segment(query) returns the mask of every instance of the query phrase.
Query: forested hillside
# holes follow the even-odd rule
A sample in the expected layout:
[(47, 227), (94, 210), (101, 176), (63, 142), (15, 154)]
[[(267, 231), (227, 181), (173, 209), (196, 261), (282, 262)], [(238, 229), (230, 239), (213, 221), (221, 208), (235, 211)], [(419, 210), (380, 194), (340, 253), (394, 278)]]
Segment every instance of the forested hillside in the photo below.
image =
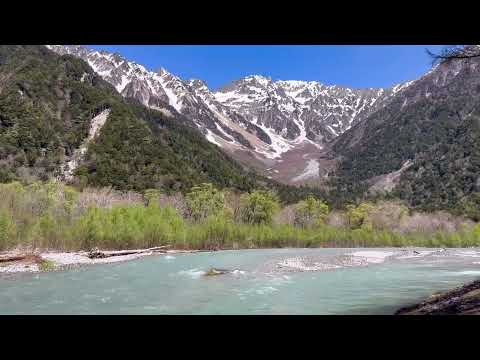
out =
[(378, 111), (343, 135), (333, 145), (334, 154), (341, 156), (338, 168), (330, 181), (334, 188), (338, 202), (344, 202), (365, 196), (376, 179), (404, 168), (391, 196), (397, 196), (408, 201), (411, 206), (429, 210), (456, 208), (472, 194), (480, 189), (480, 133), (479, 129), (480, 113), (480, 61), (476, 59), (468, 59), (440, 65), (413, 84), (387, 106)]
[(0, 46), (0, 182), (21, 178), (36, 178), (44, 180), (53, 175), (63, 162), (65, 157), (71, 155), (88, 133), (89, 120), (104, 107), (115, 102), (115, 96), (110, 85), (97, 76), (83, 61), (69, 56), (61, 57), (41, 46)]

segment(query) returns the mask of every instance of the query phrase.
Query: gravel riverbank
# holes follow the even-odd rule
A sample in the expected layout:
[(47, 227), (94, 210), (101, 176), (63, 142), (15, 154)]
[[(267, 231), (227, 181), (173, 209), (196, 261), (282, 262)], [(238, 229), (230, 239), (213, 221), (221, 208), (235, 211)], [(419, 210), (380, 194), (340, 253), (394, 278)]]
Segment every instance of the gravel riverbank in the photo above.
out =
[[(47, 263), (48, 270), (60, 270), (83, 265), (87, 265), (128, 261), (151, 255), (165, 256), (173, 254), (184, 253), (191, 253), (198, 252), (198, 250), (167, 250), (161, 253), (157, 252), (143, 252), (135, 254), (122, 255), (103, 258), (96, 258), (92, 259), (88, 257), (89, 253), (84, 251), (72, 252), (44, 251), (35, 252), (32, 256), (22, 260), (15, 261), (11, 261), (0, 263), (0, 274), (23, 273), (33, 273), (43, 271), (39, 262)], [(14, 250), (14, 251), (5, 252), (0, 254), (0, 258), (14, 257), (24, 255), (25, 251)], [(115, 251), (111, 251), (107, 253), (115, 253)]]

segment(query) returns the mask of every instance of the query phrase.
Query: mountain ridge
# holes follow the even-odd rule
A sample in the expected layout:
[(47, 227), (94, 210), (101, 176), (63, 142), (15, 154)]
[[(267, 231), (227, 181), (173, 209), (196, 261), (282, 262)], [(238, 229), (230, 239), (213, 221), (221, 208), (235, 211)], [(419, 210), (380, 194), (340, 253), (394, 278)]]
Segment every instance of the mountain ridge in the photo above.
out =
[[(301, 178), (308, 166), (308, 162), (328, 143), (388, 102), (390, 98), (408, 86), (409, 82), (402, 83), (388, 89), (353, 89), (332, 85), (327, 86), (315, 81), (277, 80), (258, 75), (250, 75), (232, 82), (212, 93), (201, 79), (183, 80), (162, 68), (155, 72), (149, 71), (144, 67), (121, 56), (103, 51), (97, 51), (80, 46), (47, 45), (48, 48), (60, 54), (71, 54), (86, 60), (98, 74), (113, 85), (122, 96), (135, 98), (148, 107), (168, 113), (179, 113), (189, 119), (207, 139), (229, 153), (240, 162), (250, 165), (272, 178), (288, 183), (295, 183), (294, 179)], [(292, 157), (291, 153), (303, 155), (295, 158), (298, 168), (290, 174), (285, 175), (283, 162)], [(318, 178), (317, 174), (312, 174), (311, 178)]]

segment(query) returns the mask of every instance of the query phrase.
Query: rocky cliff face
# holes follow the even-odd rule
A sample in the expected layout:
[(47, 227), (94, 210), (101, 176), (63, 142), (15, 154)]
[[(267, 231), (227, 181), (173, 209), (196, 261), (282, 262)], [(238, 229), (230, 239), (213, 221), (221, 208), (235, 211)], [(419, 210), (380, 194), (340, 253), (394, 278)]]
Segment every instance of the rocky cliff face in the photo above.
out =
[(215, 97), (218, 101), (243, 115), (249, 120), (270, 129), (285, 140), (295, 140), (300, 141), (309, 140), (316, 144), (320, 145), (334, 138), (349, 128), (371, 110), (377, 101), (381, 102), (393, 91), (381, 89), (364, 89), (360, 90), (331, 86), (326, 86), (317, 82), (295, 81), (273, 81), (268, 78), (254, 75), (234, 82), (219, 91), (215, 92)]

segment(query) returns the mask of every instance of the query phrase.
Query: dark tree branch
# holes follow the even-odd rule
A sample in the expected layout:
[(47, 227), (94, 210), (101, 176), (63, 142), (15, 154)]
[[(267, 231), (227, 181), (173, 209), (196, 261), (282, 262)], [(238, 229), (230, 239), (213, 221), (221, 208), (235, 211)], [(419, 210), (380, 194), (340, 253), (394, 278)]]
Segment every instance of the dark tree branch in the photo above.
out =
[(454, 60), (462, 60), (480, 57), (480, 46), (476, 45), (464, 45), (458, 46), (450, 46), (443, 49), (440, 53), (436, 54), (431, 52), (430, 50), (426, 49), (427, 54), (432, 58), (432, 66), (440, 63), (448, 62)]

